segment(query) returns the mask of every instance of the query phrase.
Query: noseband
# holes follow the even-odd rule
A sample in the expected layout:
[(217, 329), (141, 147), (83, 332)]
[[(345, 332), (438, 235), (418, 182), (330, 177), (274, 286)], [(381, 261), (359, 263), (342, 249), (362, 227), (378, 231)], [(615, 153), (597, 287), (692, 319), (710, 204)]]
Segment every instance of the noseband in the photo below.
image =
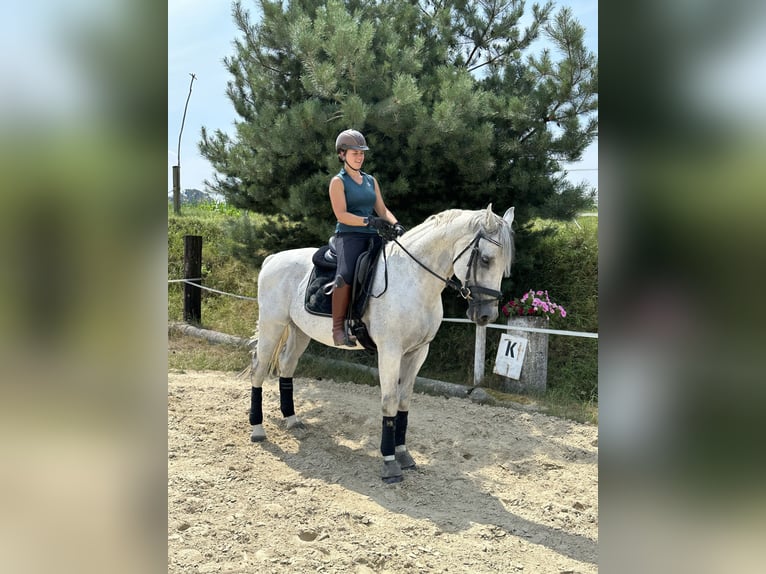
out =
[[(467, 265), (466, 280), (466, 284), (462, 285), (458, 278), (456, 279), (454, 288), (459, 292), (462, 297), (468, 301), (469, 308), (483, 303), (501, 299), (503, 294), (499, 291), (487, 288), (476, 284), (476, 271), (478, 263), (479, 249), (478, 245), (482, 238), (500, 247), (500, 243), (486, 236), (481, 232), (478, 232), (472, 241), (457, 255), (453, 261), (453, 266), (462, 255), (470, 249), (470, 254)], [(473, 294), (480, 294), (489, 295), (489, 298), (480, 298), (474, 299)], [(473, 278), (474, 284), (468, 283)]]
[[(395, 238), (393, 240), (404, 252), (424, 269), (442, 281), (449, 287), (457, 291), (468, 302), (469, 308), (484, 303), (502, 299), (502, 292), (494, 290), (479, 285), (469, 283), (471, 276), (476, 283), (476, 269), (478, 262), (479, 249), (478, 245), (482, 238), (498, 246), (502, 246), (499, 242), (486, 236), (479, 230), (470, 243), (453, 259), (453, 267), (458, 260), (470, 249), (470, 254), (467, 265), (466, 282), (465, 286), (459, 279), (444, 278), (433, 271), (421, 262), (415, 257)], [(474, 299), (474, 294), (480, 294), (489, 295), (489, 298)]]

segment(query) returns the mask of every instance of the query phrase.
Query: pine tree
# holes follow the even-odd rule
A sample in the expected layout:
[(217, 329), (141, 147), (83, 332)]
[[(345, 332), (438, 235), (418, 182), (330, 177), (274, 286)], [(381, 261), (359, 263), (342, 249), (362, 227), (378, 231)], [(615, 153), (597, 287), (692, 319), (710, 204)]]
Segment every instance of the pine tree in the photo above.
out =
[[(370, 147), (364, 168), (379, 180), (388, 205), (406, 225), (415, 225), (429, 215), (450, 207), (478, 209), (492, 202), (498, 210), (514, 204), (519, 221), (533, 216), (570, 217), (588, 202), (588, 190), (573, 186), (557, 174), (560, 161), (576, 161), (597, 135), (597, 60), (583, 45), (584, 30), (566, 7), (555, 13), (553, 2), (533, 6), (528, 25), (521, 27), (525, 5), (522, 0), (392, 0), (298, 0), (289, 2), (258, 0), (260, 17), (257, 23), (239, 0), (233, 4), (233, 15), (241, 36), (235, 40), (235, 53), (224, 62), (232, 77), (226, 92), (240, 118), (233, 136), (203, 128), (199, 148), (220, 174), (209, 185), (233, 204), (266, 214), (281, 214), (302, 224), (308, 233), (324, 240), (332, 231), (334, 219), (327, 195), (329, 178), (340, 170), (333, 144), (338, 133), (350, 127), (364, 132)], [(535, 54), (533, 42), (546, 38), (552, 47)]]

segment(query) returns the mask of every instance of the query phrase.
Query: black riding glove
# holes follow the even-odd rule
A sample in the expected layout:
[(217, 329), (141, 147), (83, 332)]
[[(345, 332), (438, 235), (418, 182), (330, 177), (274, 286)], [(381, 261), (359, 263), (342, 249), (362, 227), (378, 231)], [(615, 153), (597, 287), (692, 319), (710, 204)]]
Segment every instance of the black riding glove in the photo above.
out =
[(397, 222), (393, 227), (393, 231), (394, 231), (396, 237), (399, 237), (405, 233), (406, 229), (401, 224)]
[(379, 217), (372, 216), (365, 218), (367, 226), (379, 231), (387, 229), (390, 225), (387, 220)]

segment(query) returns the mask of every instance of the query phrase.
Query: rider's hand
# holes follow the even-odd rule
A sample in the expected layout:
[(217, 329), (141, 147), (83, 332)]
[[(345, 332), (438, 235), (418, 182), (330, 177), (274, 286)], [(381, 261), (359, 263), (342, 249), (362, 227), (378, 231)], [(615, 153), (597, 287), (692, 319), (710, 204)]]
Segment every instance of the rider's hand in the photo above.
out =
[(394, 231), (396, 237), (398, 237), (404, 234), (406, 230), (401, 224), (397, 222), (393, 227), (393, 231)]
[(367, 222), (367, 226), (380, 231), (385, 229), (391, 225), (384, 219), (379, 217), (371, 216), (366, 218)]

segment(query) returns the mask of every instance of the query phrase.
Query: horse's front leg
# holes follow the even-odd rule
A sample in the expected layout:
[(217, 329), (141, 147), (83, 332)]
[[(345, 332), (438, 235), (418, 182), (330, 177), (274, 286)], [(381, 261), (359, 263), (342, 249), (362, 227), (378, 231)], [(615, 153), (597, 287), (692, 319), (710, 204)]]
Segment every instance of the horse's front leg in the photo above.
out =
[(401, 466), (397, 459), (395, 450), (397, 433), (396, 429), (399, 399), (398, 385), (399, 381), (399, 370), (400, 358), (398, 354), (385, 351), (379, 347), (378, 352), (379, 357), (378, 362), (381, 393), (382, 419), (382, 428), (380, 450), (383, 457), (382, 480), (387, 483), (399, 482), (403, 479)]
[(400, 377), (398, 387), (398, 403), (395, 428), (395, 458), (402, 469), (416, 469), (416, 462), (406, 448), (406, 438), (408, 423), (408, 415), (415, 379), (428, 354), (429, 344), (419, 348), (406, 354), (402, 357), (400, 368)]

